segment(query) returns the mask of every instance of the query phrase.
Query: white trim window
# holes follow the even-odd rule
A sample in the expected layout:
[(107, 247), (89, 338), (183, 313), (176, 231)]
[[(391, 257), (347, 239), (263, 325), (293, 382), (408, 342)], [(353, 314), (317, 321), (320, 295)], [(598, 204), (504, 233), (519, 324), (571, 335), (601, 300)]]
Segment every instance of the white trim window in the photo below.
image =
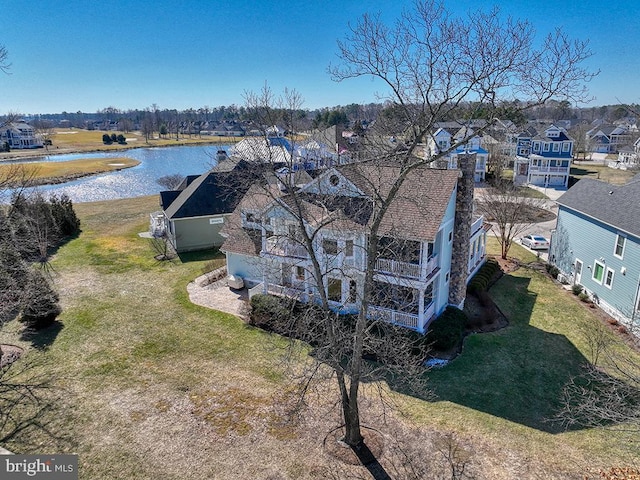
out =
[(327, 282), (327, 296), (328, 300), (334, 302), (338, 303), (342, 303), (342, 279), (338, 278), (328, 277)]
[(325, 254), (330, 255), (337, 255), (338, 253), (338, 243), (336, 239), (327, 238), (323, 238), (322, 243), (322, 247)]
[(353, 257), (354, 253), (354, 241), (351, 239), (347, 239), (345, 242), (345, 246), (344, 251), (345, 257)]
[(552, 150), (553, 148), (553, 152), (559, 152), (560, 150), (560, 144), (556, 142), (554, 142), (553, 145)]
[(595, 260), (594, 263), (592, 274), (592, 278), (596, 283), (601, 284), (602, 284), (604, 276), (605, 269), (605, 265), (597, 260)]
[(568, 152), (570, 151), (571, 143), (569, 142), (563, 142), (562, 145), (562, 151), (564, 152)]
[(614, 276), (614, 271), (610, 268), (607, 267), (606, 270), (604, 284), (607, 288), (611, 289), (612, 287)]
[(614, 251), (614, 256), (621, 259), (623, 258), (626, 241), (626, 237), (620, 234), (618, 234), (616, 238), (616, 241)]

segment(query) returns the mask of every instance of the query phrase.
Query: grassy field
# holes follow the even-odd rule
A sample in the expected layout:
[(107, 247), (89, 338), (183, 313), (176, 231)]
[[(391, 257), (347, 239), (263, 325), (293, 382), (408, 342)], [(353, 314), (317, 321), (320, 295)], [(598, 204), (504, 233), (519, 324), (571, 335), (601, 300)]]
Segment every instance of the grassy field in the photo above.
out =
[(581, 164), (572, 166), (570, 170), (570, 175), (579, 179), (582, 178), (592, 178), (616, 185), (623, 185), (633, 176), (638, 172), (634, 171), (615, 169), (599, 164), (590, 164), (587, 162), (581, 162)]
[[(232, 137), (182, 135), (176, 140), (175, 135), (164, 138), (154, 137), (147, 140), (138, 132), (111, 132), (96, 130), (70, 129), (56, 129), (49, 137), (53, 144), (45, 149), (15, 150), (0, 153), (0, 160), (25, 157), (43, 156), (55, 154), (61, 154), (75, 152), (114, 151), (135, 148), (147, 147), (170, 146), (206, 144), (229, 144), (237, 142), (240, 138)], [(102, 140), (104, 133), (111, 135), (113, 133), (122, 134), (127, 138), (127, 143), (123, 145), (117, 144), (105, 145)]]
[(115, 158), (89, 159), (80, 159), (61, 162), (37, 162), (21, 164), (20, 166), (14, 165), (0, 164), (0, 184), (4, 179), (13, 178), (19, 168), (19, 177), (22, 179), (29, 179), (30, 184), (43, 184), (60, 183), (85, 176), (128, 168), (138, 165), (140, 161), (125, 157), (119, 157)]
[[(189, 255), (171, 262), (157, 262), (148, 241), (137, 235), (148, 227), (148, 213), (157, 207), (157, 197), (77, 204), (83, 233), (59, 249), (51, 265), (64, 310), (60, 326), (31, 338), (21, 336), (19, 323), (9, 323), (0, 334), (0, 342), (23, 345), (28, 352), (23, 361), (34, 363), (32, 373), (50, 378), (53, 388), (37, 393), (46, 409), (18, 407), (16, 416), (32, 413), (36, 421), (25, 419), (24, 428), (2, 445), (18, 453), (79, 453), (82, 479), (189, 479), (346, 478), (348, 474), (368, 475), (365, 469), (340, 465), (323, 451), (322, 440), (339, 421), (333, 382), (315, 384), (302, 417), (293, 422), (287, 414), (296, 397), (282, 361), (285, 343), (278, 337), (249, 327), (235, 317), (192, 305), (187, 298), (186, 284), (199, 275), (205, 262), (224, 262), (214, 251)], [(558, 408), (560, 388), (590, 357), (578, 327), (597, 321), (588, 308), (536, 270), (522, 268), (502, 278), (490, 292), (511, 323), (501, 331), (467, 337), (462, 355), (451, 364), (428, 375), (436, 399), (428, 395), (408, 396), (385, 383), (366, 386), (362, 406), (364, 420), (384, 433), (388, 448), (380, 463), (391, 473), (394, 460), (391, 447), (398, 438), (427, 438), (414, 445), (425, 459), (437, 455), (431, 436), (451, 432), (469, 454), (476, 478), (507, 479), (596, 478), (598, 469), (638, 463), (638, 439), (613, 429), (576, 429), (566, 432), (548, 420)], [(517, 245), (510, 252), (526, 262), (536, 259)], [(380, 392), (395, 409), (385, 410), (377, 399)]]

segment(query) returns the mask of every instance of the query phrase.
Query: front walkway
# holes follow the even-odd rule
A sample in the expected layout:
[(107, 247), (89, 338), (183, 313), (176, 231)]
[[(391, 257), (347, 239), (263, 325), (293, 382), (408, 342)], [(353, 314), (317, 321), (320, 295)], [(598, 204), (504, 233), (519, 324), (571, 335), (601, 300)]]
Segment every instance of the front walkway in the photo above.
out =
[(248, 293), (247, 289), (237, 290), (233, 290), (228, 287), (226, 276), (220, 280), (209, 284), (207, 275), (202, 275), (187, 285), (187, 290), (191, 302), (197, 305), (232, 314), (239, 317), (244, 320), (248, 320), (249, 312)]

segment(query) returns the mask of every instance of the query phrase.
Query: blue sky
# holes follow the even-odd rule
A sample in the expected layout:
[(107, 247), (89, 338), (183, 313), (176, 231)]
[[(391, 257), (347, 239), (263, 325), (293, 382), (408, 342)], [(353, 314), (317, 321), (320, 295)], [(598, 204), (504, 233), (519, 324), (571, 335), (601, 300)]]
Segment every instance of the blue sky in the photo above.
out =
[[(365, 12), (380, 13), (386, 18), (395, 18), (403, 6), (411, 6), (410, 0), (344, 1), (326, 0), (307, 1), (189, 0), (146, 0), (101, 2), (81, 0), (34, 0), (30, 1), (2, 0), (3, 17), (0, 40), (10, 54), (11, 75), (0, 75), (0, 115), (10, 111), (24, 114), (84, 111), (91, 112), (110, 106), (122, 109), (145, 108), (155, 103), (161, 108), (183, 109), (236, 104), (242, 106), (244, 91), (259, 91), (266, 82), (272, 90), (295, 89), (304, 97), (306, 108), (374, 102), (380, 85), (367, 78), (334, 83), (327, 73), (328, 64), (336, 61), (336, 41), (346, 35), (349, 22), (354, 22)], [(640, 20), (640, 2), (624, 0), (599, 1), (595, 0), (513, 0), (507, 1), (458, 0), (446, 2), (448, 8), (458, 13), (499, 4), (503, 14), (531, 20), (540, 36), (560, 26), (575, 38), (588, 39), (594, 55), (587, 66), (602, 73), (589, 84), (590, 94), (597, 98), (590, 105), (619, 103), (640, 103), (640, 37), (637, 26)]]

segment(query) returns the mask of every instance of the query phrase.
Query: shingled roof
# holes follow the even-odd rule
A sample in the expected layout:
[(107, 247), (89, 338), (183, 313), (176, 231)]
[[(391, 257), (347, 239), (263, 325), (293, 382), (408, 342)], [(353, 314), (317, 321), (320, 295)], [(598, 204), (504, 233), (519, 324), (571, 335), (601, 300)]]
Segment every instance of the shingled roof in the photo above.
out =
[[(401, 172), (399, 166), (371, 162), (346, 165), (338, 169), (344, 177), (353, 183), (366, 196), (322, 195), (298, 191), (297, 198), (272, 186), (268, 192), (261, 186), (255, 185), (251, 187), (225, 224), (221, 232), (226, 238), (220, 250), (249, 255), (258, 255), (260, 251), (258, 230), (242, 227), (242, 210), (264, 211), (267, 206), (276, 202), (295, 213), (299, 209), (306, 223), (313, 227), (323, 226), (332, 230), (362, 231), (372, 224), (375, 199), (389, 194), (393, 182)], [(389, 207), (379, 229), (379, 235), (416, 240), (434, 241), (452, 195), (456, 188), (459, 172), (455, 170), (439, 170), (426, 167), (414, 170), (407, 178)]]
[(220, 164), (220, 168), (214, 168), (189, 182), (187, 186), (176, 195), (176, 191), (160, 192), (161, 200), (165, 215), (170, 219), (195, 217), (231, 213), (239, 202), (255, 178), (259, 169), (253, 168), (245, 161), (235, 162), (231, 168), (228, 164)]
[(612, 185), (598, 180), (586, 178), (579, 181), (557, 200), (560, 205), (584, 214), (630, 234), (640, 237), (640, 176), (637, 175), (626, 184), (622, 186)]
[[(379, 235), (396, 236), (400, 238), (423, 240), (434, 240), (452, 194), (456, 187), (459, 174), (458, 170), (440, 170), (424, 166), (414, 170), (407, 177), (387, 211), (380, 225)], [(339, 169), (344, 176), (368, 196), (373, 199), (379, 196), (383, 198), (389, 194), (392, 184), (399, 177), (401, 170), (399, 166), (371, 163), (352, 163)]]

